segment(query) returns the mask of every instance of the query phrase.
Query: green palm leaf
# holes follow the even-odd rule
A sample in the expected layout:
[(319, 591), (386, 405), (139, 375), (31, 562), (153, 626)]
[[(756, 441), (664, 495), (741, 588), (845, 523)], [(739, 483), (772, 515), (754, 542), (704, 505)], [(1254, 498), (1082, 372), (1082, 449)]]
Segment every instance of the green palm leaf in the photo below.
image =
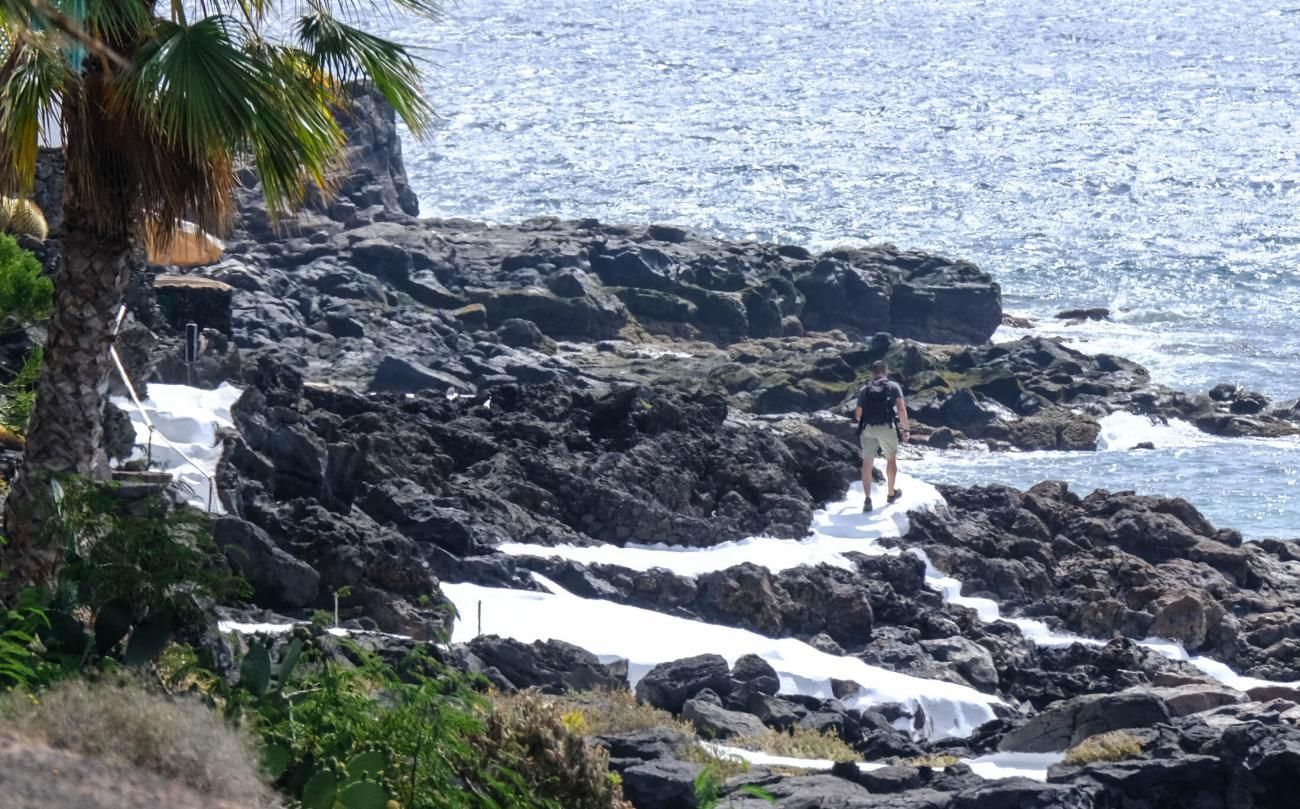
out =
[(234, 157), (251, 153), (270, 209), (277, 213), (301, 199), (303, 183), (311, 179), (324, 186), (330, 164), (342, 145), (343, 134), (331, 111), (304, 77), (278, 68), (278, 64), (253, 58), (241, 46), (252, 37), (243, 23), (219, 14), (188, 23), (159, 22), (157, 39), (140, 50), (121, 83), (122, 113), (138, 116), (176, 157), (200, 169), (206, 160), (228, 173)]
[(352, 26), (333, 16), (323, 4), (312, 2), (312, 13), (300, 17), (295, 28), (299, 43), (313, 65), (340, 82), (369, 79), (414, 133), (423, 131), (431, 118), (431, 111), (420, 92), (419, 70), (413, 58), (404, 47)]
[(0, 185), (25, 192), (30, 191), (34, 176), (42, 121), (56, 119), (58, 99), (72, 76), (55, 41), (45, 33), (19, 30), (6, 49), (5, 59), (0, 68)]

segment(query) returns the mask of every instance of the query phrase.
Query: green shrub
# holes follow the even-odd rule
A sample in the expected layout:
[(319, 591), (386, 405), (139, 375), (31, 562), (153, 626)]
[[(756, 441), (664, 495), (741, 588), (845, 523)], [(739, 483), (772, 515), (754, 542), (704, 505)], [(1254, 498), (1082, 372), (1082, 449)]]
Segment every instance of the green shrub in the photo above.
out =
[(28, 590), (23, 593), (20, 603), (11, 609), (0, 606), (0, 691), (14, 689), (33, 689), (48, 682), (53, 675), (52, 667), (40, 654), (37, 647), (37, 636), (49, 623), (44, 611), (36, 606), (35, 591)]
[(0, 317), (3, 321), (0, 327), (10, 330), (43, 320), (48, 317), (53, 305), (53, 282), (42, 273), (41, 265), (33, 255), (20, 247), (12, 236), (0, 232)]
[(570, 713), (568, 722), (561, 707), (536, 692), (530, 692), (506, 703), (494, 705), (488, 716), (482, 737), (487, 759), (498, 761), (519, 761), (526, 768), (522, 771), (531, 788), (569, 809), (605, 809), (628, 806), (622, 800), (620, 787), (610, 778), (607, 753), (604, 749), (587, 744), (579, 732), (572, 728), (573, 718)]
[(1067, 751), (1064, 760), (1066, 764), (1077, 766), (1094, 762), (1109, 762), (1127, 760), (1139, 757), (1143, 754), (1142, 742), (1129, 732), (1117, 730), (1091, 736)]
[(38, 346), (29, 354), (20, 370), (11, 381), (0, 386), (0, 425), (18, 435), (25, 435), (31, 412), (35, 402), (36, 388), (43, 363), (43, 348)]
[[(530, 701), (517, 701), (506, 709), (494, 708), (467, 676), (416, 654), (402, 668), (402, 674), (350, 641), (314, 640), (303, 630), (277, 655), (260, 641), (252, 641), (241, 665), (240, 684), (231, 690), (218, 681), (216, 695), (231, 716), (247, 718), (266, 742), (268, 767), (281, 791), (307, 807), (332, 805), (325, 798), (314, 804), (315, 789), (324, 784), (326, 796), (353, 777), (357, 762), (366, 763), (364, 778), (379, 793), (408, 809), (560, 809), (566, 807), (617, 809), (623, 806), (616, 783), (608, 777), (606, 759), (566, 727), (560, 710)], [(342, 645), (328, 650), (322, 643)]]
[(208, 796), (251, 808), (271, 805), (272, 794), (260, 775), (254, 741), (225, 722), (218, 714), (197, 700), (172, 698), (132, 684), (70, 679), (36, 696), (14, 695), (7, 698), (8, 725), (24, 735), (82, 755), (115, 760), (183, 783)]
[[(630, 733), (652, 729), (669, 728), (684, 738), (696, 736), (693, 726), (669, 713), (637, 700), (632, 691), (600, 689), (591, 691), (573, 692), (548, 698), (566, 714), (573, 714), (570, 722), (576, 725), (580, 723), (583, 734), (595, 735)], [(493, 696), (494, 704), (508, 709), (512, 701), (531, 698), (528, 692), (513, 695), (497, 694)]]
[(124, 604), (135, 622), (154, 612), (167, 611), (179, 626), (199, 622), (208, 606), (244, 598), (250, 592), (247, 583), (235, 576), (213, 542), (208, 516), (190, 507), (174, 507), (160, 494), (133, 501), (128, 507), (115, 495), (117, 484), (72, 478), (50, 484), (55, 496), (54, 512), (43, 524), (44, 540), (61, 543), (65, 554), (54, 605), (68, 611), (81, 607), (97, 616), (109, 602)]
[[(721, 794), (726, 782), (726, 777), (722, 772), (711, 766), (705, 766), (696, 779), (693, 786), (696, 805), (698, 809), (717, 809), (721, 804)], [(744, 795), (761, 799), (770, 803), (775, 803), (776, 799), (772, 794), (758, 786), (749, 784), (739, 786), (738, 792)]]
[[(625, 734), (654, 729), (666, 729), (674, 733), (680, 740), (676, 754), (679, 759), (713, 768), (725, 778), (744, 772), (749, 768), (747, 762), (735, 756), (719, 755), (712, 747), (700, 744), (694, 726), (670, 713), (639, 701), (631, 691), (600, 689), (591, 691), (575, 692), (549, 698), (576, 731), (586, 735)], [(515, 695), (494, 694), (493, 701), (497, 706), (509, 706), (512, 701), (528, 698), (526, 693)]]

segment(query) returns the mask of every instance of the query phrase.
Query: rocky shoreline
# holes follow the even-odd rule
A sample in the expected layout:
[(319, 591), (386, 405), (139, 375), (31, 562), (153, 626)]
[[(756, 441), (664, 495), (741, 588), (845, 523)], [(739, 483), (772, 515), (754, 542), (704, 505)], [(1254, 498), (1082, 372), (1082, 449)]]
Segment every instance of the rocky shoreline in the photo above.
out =
[[(972, 264), (884, 246), (813, 253), (798, 247), (730, 242), (671, 227), (536, 220), (512, 226), (417, 219), (392, 119), (364, 97), (339, 198), (274, 228), (252, 187), (242, 201), (239, 226), (221, 263), (158, 281), (159, 267), (141, 275), (131, 297), (134, 322), (118, 343), (136, 379), (211, 387), (228, 379), (244, 387), (216, 476), (225, 515), (215, 519), (215, 538), (255, 587), (255, 619), (303, 619), (339, 594), (345, 626), (427, 640), (443, 638), (456, 619), (439, 590), (442, 581), (539, 591), (538, 574), (581, 596), (805, 643), (820, 651), (996, 697), (998, 716), (965, 738), (928, 738), (917, 712), (896, 704), (849, 710), (843, 702), (865, 684), (838, 681), (834, 695), (783, 694), (774, 669), (760, 658), (708, 656), (663, 662), (635, 683), (639, 698), (684, 719), (706, 740), (795, 727), (831, 734), (883, 770), (841, 765), (815, 775), (756, 765), (726, 785), (735, 807), (768, 805), (737, 790), (760, 784), (784, 807), (1083, 807), (1244, 809), (1292, 806), (1289, 782), (1300, 757), (1300, 686), (1265, 684), (1234, 689), (1139, 642), (1159, 636), (1262, 681), (1300, 681), (1300, 556), (1285, 542), (1245, 543), (1180, 500), (1101, 491), (1081, 498), (1060, 482), (1029, 489), (942, 487), (944, 505), (913, 512), (893, 554), (849, 554), (850, 565), (805, 565), (773, 572), (757, 560), (694, 576), (498, 551), (501, 543), (614, 547), (651, 543), (696, 550), (754, 536), (805, 537), (821, 505), (845, 497), (859, 457), (844, 412), (873, 360), (887, 358), (907, 392), (918, 434), (934, 447), (979, 445), (999, 449), (1095, 449), (1102, 416), (1120, 411), (1186, 421), (1221, 436), (1300, 433), (1300, 411), (1229, 386), (1194, 397), (1152, 383), (1145, 369), (1120, 357), (1086, 355), (1047, 337), (989, 344), (1003, 317), (999, 285)], [(628, 687), (627, 672), (567, 643), (484, 637), (439, 652), (505, 691), (536, 687), (551, 693)], [(676, 740), (652, 731), (599, 738), (637, 808), (691, 807), (698, 764), (679, 759)], [(1128, 730), (1141, 751), (1127, 760), (1052, 766), (1046, 781), (981, 779), (967, 764), (934, 765), (936, 755), (966, 759), (994, 752), (1056, 753), (1109, 730)], [(928, 586), (925, 561), (1014, 616), (1035, 617), (1094, 642), (1041, 646), (1008, 620), (987, 621)], [(204, 326), (202, 357), (191, 370), (176, 361), (184, 320)], [(8, 338), (1, 359), (21, 356), (36, 335)], [(363, 633), (363, 641), (397, 651), (413, 641)]]

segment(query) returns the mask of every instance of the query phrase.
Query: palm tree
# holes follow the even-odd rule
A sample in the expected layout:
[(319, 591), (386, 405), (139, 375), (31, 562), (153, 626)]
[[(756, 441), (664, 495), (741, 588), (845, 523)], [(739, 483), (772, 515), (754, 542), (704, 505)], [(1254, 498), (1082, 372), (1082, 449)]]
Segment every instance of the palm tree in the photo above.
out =
[(46, 582), (57, 569), (62, 549), (38, 540), (40, 516), (48, 505), (48, 478), (60, 474), (102, 474), (102, 411), (110, 369), (108, 349), (114, 317), (122, 301), (130, 267), (145, 233), (162, 245), (182, 218), (218, 233), (230, 220), (237, 164), (252, 164), (273, 215), (293, 209), (311, 184), (326, 190), (344, 141), (338, 118), (346, 106), (345, 82), (369, 81), (417, 134), (426, 126), (432, 113), (421, 95), (417, 62), (406, 47), (365, 31), (356, 20), (363, 14), (396, 10), (426, 16), (439, 14), (439, 0), (272, 0), (9, 0), (0, 0), (0, 193), (31, 193), (43, 122), (58, 121), (65, 159), (63, 246), (36, 405), (29, 424), (23, 471), (11, 488), (5, 512), (7, 543), (0, 551), (0, 601), (26, 584)]

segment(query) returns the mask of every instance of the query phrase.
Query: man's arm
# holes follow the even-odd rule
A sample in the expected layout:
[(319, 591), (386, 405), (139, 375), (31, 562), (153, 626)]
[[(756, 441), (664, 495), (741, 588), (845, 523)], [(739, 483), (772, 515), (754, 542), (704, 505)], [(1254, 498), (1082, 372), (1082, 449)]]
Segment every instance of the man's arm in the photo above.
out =
[(855, 409), (853, 418), (855, 423), (860, 423), (862, 418), (862, 407), (858, 405)]
[(905, 401), (902, 397), (896, 398), (896, 409), (898, 417), (898, 423), (902, 431), (905, 443), (910, 439), (910, 424), (906, 407)]

